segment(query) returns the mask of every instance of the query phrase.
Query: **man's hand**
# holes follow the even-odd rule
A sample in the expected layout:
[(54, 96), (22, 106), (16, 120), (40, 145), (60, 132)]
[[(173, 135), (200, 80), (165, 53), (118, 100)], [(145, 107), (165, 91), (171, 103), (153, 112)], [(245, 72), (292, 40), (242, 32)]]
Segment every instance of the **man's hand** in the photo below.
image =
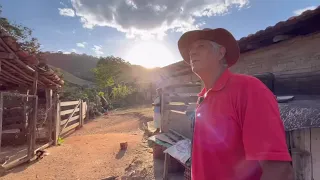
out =
[(293, 169), (290, 163), (291, 162), (279, 161), (260, 161), (260, 162), (262, 169), (262, 175), (261, 180), (294, 180), (294, 176)]

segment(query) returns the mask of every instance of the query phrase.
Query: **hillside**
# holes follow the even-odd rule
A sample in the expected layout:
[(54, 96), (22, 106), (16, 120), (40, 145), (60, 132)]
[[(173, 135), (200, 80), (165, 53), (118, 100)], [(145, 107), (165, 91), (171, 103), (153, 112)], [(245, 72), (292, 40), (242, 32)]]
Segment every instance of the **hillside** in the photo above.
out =
[[(79, 54), (73, 53), (69, 54), (57, 53), (47, 53), (47, 63), (50, 65), (63, 70), (68, 73), (63, 73), (65, 74), (69, 73), (67, 76), (73, 79), (77, 82), (81, 84), (79, 79), (75, 80), (74, 75), (75, 76), (83, 80), (94, 82), (94, 75), (91, 71), (91, 69), (95, 68), (97, 63), (99, 60), (99, 58), (91, 56), (84, 54)], [(131, 68), (131, 72), (127, 72), (132, 74), (130, 76), (138, 80), (136, 81), (143, 82), (154, 82), (156, 78), (156, 71), (160, 68), (148, 69), (138, 65), (132, 65)], [(88, 82), (83, 82), (86, 83)]]
[[(93, 82), (89, 81), (79, 78), (68, 72), (62, 69), (58, 68), (59, 70), (63, 75), (63, 80), (70, 83), (80, 86), (84, 86), (91, 87), (95, 85)], [(57, 69), (57, 68), (51, 65), (48, 66), (53, 69)]]
[(47, 63), (53, 66), (61, 69), (70, 73), (75, 76), (85, 80), (93, 82), (94, 80), (94, 76), (92, 72), (91, 73), (91, 69), (95, 68), (97, 63), (99, 59), (95, 57), (91, 56), (72, 53), (72, 54), (52, 53), (47, 53), (48, 62)]

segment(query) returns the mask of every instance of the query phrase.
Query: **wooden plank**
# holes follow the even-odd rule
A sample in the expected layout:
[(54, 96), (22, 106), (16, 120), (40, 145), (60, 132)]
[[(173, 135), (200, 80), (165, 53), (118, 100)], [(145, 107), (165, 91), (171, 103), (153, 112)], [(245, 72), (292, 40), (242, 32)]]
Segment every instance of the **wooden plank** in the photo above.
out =
[(52, 112), (53, 107), (52, 98), (52, 89), (46, 89), (46, 109), (48, 110), (47, 115), (48, 126), (48, 130), (49, 134), (48, 139), (49, 142), (52, 141), (52, 136), (53, 126), (52, 128), (53, 122), (52, 114), (53, 110)]
[(164, 125), (163, 127), (164, 123), (163, 124), (164, 120), (164, 115), (165, 109), (164, 109), (166, 101), (165, 102), (166, 95), (165, 94), (161, 94), (161, 98), (160, 96), (161, 100), (161, 103), (162, 101), (160, 109), (161, 116), (161, 120), (160, 129), (162, 133), (163, 131), (163, 129)]
[(83, 125), (83, 102), (84, 101), (80, 100), (80, 112), (79, 113), (80, 117), (79, 121), (80, 119), (80, 127), (84, 126)]
[(3, 115), (3, 93), (0, 93), (0, 153), (1, 151), (1, 147), (2, 133), (2, 129)]
[(87, 102), (83, 102), (83, 107), (82, 105), (83, 113), (83, 124), (84, 122), (84, 121), (87, 117)]
[(61, 102), (60, 106), (62, 107), (66, 106), (77, 105), (79, 103), (79, 99), (78, 101), (73, 101)]
[(38, 97), (32, 99), (34, 100), (33, 103), (33, 107), (34, 109), (31, 119), (33, 121), (32, 126), (33, 124), (32, 129), (32, 149), (31, 147), (32, 152), (31, 152), (33, 157), (34, 153), (34, 152), (36, 144), (36, 127), (37, 123), (38, 107)]
[(79, 122), (77, 123), (76, 123), (65, 128), (61, 131), (61, 135), (73, 129), (74, 129), (80, 125), (80, 122)]
[(3, 94), (3, 96), (7, 96), (20, 97), (27, 97), (34, 98), (38, 96), (34, 95), (22, 94), (17, 93), (7, 92), (2, 92)]
[(24, 124), (17, 124), (3, 125), (2, 123), (2, 130), (18, 129), (23, 129), (24, 128)]
[(165, 110), (172, 110), (181, 111), (185, 111), (186, 110), (188, 106), (186, 105), (165, 105), (164, 109), (165, 107)]
[[(73, 121), (78, 120), (80, 116), (78, 115), (73, 117), (72, 116), (69, 120), (69, 121), (68, 120), (68, 119), (61, 120), (61, 121), (60, 125), (63, 126), (61, 125), (66, 125), (64, 124), (68, 122), (68, 124), (69, 123)], [(79, 121), (80, 123), (80, 120)]]
[(178, 102), (189, 103), (193, 103), (197, 102), (198, 98), (198, 96), (190, 96), (186, 97), (176, 96), (169, 96), (169, 101), (172, 102)]
[(320, 129), (318, 128), (312, 128), (311, 131), (311, 147), (312, 159), (313, 175), (313, 179), (315, 180), (320, 179)]
[(60, 112), (60, 108), (59, 95), (57, 94), (56, 93), (54, 97), (55, 99), (54, 101), (56, 105), (54, 120), (55, 127), (54, 136), (54, 145), (58, 145), (58, 141), (60, 132), (60, 118), (61, 120)]
[(191, 83), (188, 83), (184, 84), (175, 84), (169, 85), (163, 88), (165, 89), (168, 90), (166, 89), (171, 89), (183, 87), (183, 88), (192, 87), (201, 87), (201, 84)]
[(191, 122), (185, 114), (184, 112), (176, 111), (172, 110), (169, 112), (168, 119), (168, 128), (173, 130), (186, 137), (190, 139), (192, 138), (192, 133)]
[(290, 143), (290, 147), (293, 161), (292, 163), (294, 171), (295, 180), (307, 180), (312, 179), (312, 161), (310, 153), (311, 152), (311, 148), (313, 145), (313, 143), (311, 147), (311, 144), (310, 129), (301, 129), (303, 130), (292, 131), (290, 135), (291, 142)]
[(33, 86), (32, 87), (31, 94), (33, 95), (37, 95), (37, 90), (38, 86), (37, 88), (38, 82), (38, 72), (35, 72), (34, 75)]
[[(61, 111), (60, 113), (61, 117), (63, 115), (67, 115), (73, 113), (71, 112), (77, 112), (81, 109), (79, 108), (75, 108), (77, 109), (72, 109)], [(76, 111), (74, 111), (74, 110), (75, 110)]]
[(170, 162), (170, 155), (167, 153), (165, 153), (164, 167), (163, 176), (163, 180), (168, 180), (168, 170)]

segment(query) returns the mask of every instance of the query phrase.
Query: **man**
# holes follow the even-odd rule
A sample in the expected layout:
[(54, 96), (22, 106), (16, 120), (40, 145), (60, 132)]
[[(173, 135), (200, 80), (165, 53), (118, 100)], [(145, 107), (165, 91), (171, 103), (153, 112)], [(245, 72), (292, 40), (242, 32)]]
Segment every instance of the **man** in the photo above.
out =
[(208, 29), (186, 32), (179, 40), (178, 44), (179, 50), (185, 62), (191, 65), (192, 70), (203, 82), (205, 87), (199, 95), (203, 99), (197, 108), (193, 139), (192, 156), (192, 180), (289, 180), (293, 179), (293, 172), (290, 164), (291, 160), (286, 143), (285, 138), (284, 126), (281, 120), (277, 102), (273, 94), (264, 84), (254, 77), (250, 76), (231, 73), (228, 68), (235, 64), (239, 58), (240, 52), (237, 42), (230, 32), (221, 28), (216, 29)]

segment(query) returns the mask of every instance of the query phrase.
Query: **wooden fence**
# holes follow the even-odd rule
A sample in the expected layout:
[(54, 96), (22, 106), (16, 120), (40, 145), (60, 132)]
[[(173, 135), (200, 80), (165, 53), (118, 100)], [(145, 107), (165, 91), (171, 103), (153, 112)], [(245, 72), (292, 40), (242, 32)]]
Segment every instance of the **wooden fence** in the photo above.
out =
[(198, 98), (197, 95), (201, 89), (201, 84), (186, 84), (177, 84), (165, 87), (163, 90), (162, 99), (161, 116), (161, 128), (162, 132), (169, 132), (171, 129), (183, 136), (191, 139), (192, 135), (191, 122), (185, 114), (187, 109), (191, 105), (195, 105)]
[(65, 136), (66, 135), (71, 131), (76, 129), (82, 127), (84, 123), (84, 120), (87, 116), (87, 103), (82, 100), (81, 100), (76, 101), (58, 102), (57, 107), (57, 116), (56, 131), (55, 136), (56, 134), (55, 140), (55, 144), (57, 144), (57, 140), (61, 137)]

